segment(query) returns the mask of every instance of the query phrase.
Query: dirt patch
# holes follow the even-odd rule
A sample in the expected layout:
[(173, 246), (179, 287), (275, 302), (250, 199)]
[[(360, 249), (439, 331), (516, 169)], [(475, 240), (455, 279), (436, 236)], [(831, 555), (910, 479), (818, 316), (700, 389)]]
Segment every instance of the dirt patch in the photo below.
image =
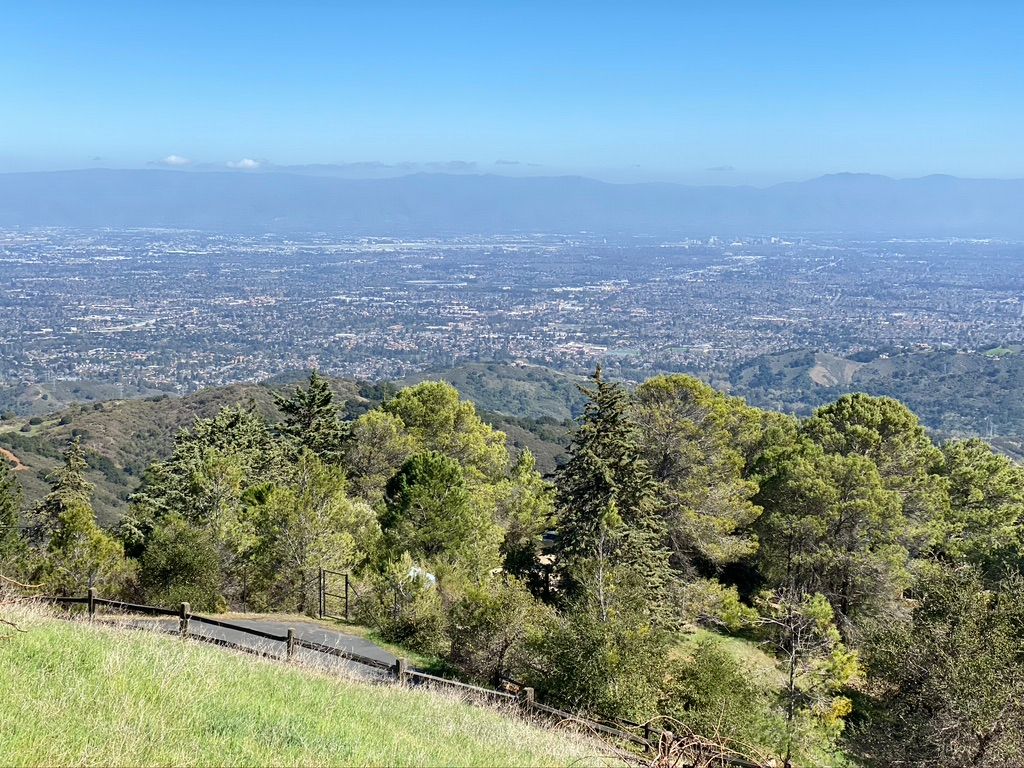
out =
[(22, 471), (26, 471), (30, 468), (23, 464), (19, 458), (15, 454), (8, 450), (0, 447), (0, 458), (6, 459), (10, 463), (12, 464), (12, 467), (15, 472)]
[(819, 364), (810, 369), (809, 374), (812, 381), (819, 386), (830, 387), (835, 386), (838, 382), (837, 378), (827, 369), (823, 366)]
[(856, 372), (863, 364), (832, 355), (818, 354), (815, 358), (815, 364), (808, 372), (809, 377), (815, 384), (825, 387), (831, 387), (839, 385), (847, 386), (851, 383)]

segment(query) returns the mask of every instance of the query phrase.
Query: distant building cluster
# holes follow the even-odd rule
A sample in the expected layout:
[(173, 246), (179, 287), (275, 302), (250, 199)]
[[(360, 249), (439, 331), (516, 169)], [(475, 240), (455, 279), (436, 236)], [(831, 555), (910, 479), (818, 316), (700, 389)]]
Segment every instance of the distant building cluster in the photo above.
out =
[(400, 377), (419, 370), (470, 360), (524, 361), (569, 370), (585, 370), (600, 360), (631, 377), (662, 371), (724, 369), (765, 352), (807, 347), (848, 354), (867, 349), (942, 346), (972, 350), (1023, 337), (1024, 245), (990, 241), (878, 241), (770, 237), (718, 238), (664, 242), (635, 239), (616, 241), (585, 235), (425, 239), (241, 236), (158, 230), (114, 231), (0, 231), (0, 382), (95, 380), (180, 392), (314, 366), (332, 374), (369, 379)]

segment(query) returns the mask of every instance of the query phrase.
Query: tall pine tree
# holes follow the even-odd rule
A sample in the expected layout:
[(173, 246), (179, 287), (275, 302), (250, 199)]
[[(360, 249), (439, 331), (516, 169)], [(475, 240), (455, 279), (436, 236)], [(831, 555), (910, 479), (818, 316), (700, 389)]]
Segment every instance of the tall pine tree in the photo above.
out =
[(297, 444), (310, 450), (326, 463), (333, 464), (340, 463), (346, 431), (341, 420), (341, 407), (334, 402), (334, 396), (327, 379), (312, 371), (307, 388), (298, 387), (291, 398), (275, 395), (275, 402), (284, 415), (284, 420), (279, 429), (281, 433), (293, 439)]
[(46, 479), (50, 486), (50, 492), (38, 503), (33, 512), (33, 537), (38, 542), (44, 542), (53, 537), (64, 514), (73, 506), (83, 504), (89, 507), (94, 487), (86, 478), (85, 473), (88, 467), (83, 447), (79, 438), (75, 438), (68, 445), (65, 451), (63, 464), (48, 475)]
[(91, 504), (92, 486), (84, 475), (87, 464), (81, 442), (77, 438), (69, 444), (64, 456), (64, 464), (48, 476), (52, 491), (37, 505), (34, 515), (37, 525), (36, 533), (44, 547), (44, 556), (36, 573), (51, 592), (59, 594), (79, 594), (91, 585), (106, 591), (117, 591), (128, 575), (128, 566), (124, 558), (122, 546), (98, 526)]
[(670, 574), (664, 522), (659, 513), (655, 482), (642, 455), (639, 432), (631, 417), (629, 396), (622, 386), (605, 381), (600, 367), (596, 368), (593, 387), (580, 389), (589, 398), (571, 443), (569, 460), (558, 472), (556, 506), (557, 519), (556, 566), (560, 593), (567, 602), (583, 599), (593, 603), (604, 614), (611, 599), (610, 593), (625, 581), (650, 614), (658, 614)]
[(16, 569), (20, 574), (20, 562), (25, 550), (25, 546), (20, 527), (21, 489), (13, 471), (0, 462), (0, 574), (12, 577)]

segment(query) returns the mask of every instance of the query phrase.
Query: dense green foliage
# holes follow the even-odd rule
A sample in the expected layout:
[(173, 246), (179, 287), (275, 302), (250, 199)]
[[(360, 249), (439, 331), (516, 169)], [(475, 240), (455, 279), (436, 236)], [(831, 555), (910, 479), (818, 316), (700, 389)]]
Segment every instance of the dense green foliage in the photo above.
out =
[[(439, 658), (455, 674), (495, 685), (506, 679), (528, 683), (548, 702), (637, 722), (668, 715), (673, 727), (785, 765), (839, 764), (996, 765), (1012, 763), (1024, 753), (1019, 672), (1024, 666), (1024, 469), (977, 439), (935, 444), (912, 412), (896, 400), (853, 394), (824, 405), (804, 420), (758, 410), (685, 375), (655, 377), (631, 392), (598, 372), (581, 390), (584, 404), (553, 482), (544, 480), (530, 451), (517, 449), (450, 385), (434, 381), (376, 394), (382, 402), (344, 420), (333, 391), (317, 375), (278, 402), (285, 419), (276, 425), (250, 404), (231, 404), (179, 433), (166, 458), (150, 464), (115, 535), (96, 524), (82, 445), (73, 441), (32, 518), (39, 526), (28, 540), (2, 538), (12, 574), (33, 574), (55, 590), (78, 592), (90, 584), (161, 604), (313, 611), (318, 569), (345, 570), (353, 579), (356, 616), (386, 639)], [(14, 484), (7, 474), (0, 481), (0, 514), (10, 518)], [(686, 644), (686, 636), (710, 630), (735, 642)], [(750, 644), (758, 646), (769, 673), (750, 670)]]
[(5, 465), (0, 465), (0, 572), (19, 570), (26, 549), (21, 532), (20, 510), (22, 491), (13, 471)]

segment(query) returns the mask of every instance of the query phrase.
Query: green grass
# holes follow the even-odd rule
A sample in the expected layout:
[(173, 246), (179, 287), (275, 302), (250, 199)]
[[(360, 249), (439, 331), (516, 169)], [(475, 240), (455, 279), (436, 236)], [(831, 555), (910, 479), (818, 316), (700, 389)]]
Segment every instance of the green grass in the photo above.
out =
[(1003, 346), (999, 346), (985, 351), (984, 355), (991, 357), (1001, 357), (1014, 354), (1014, 350)]
[(774, 658), (755, 642), (743, 638), (724, 635), (701, 628), (693, 628), (680, 635), (679, 640), (671, 652), (680, 657), (689, 657), (699, 642), (708, 641), (713, 643), (720, 649), (725, 651), (743, 667), (758, 686), (766, 691), (778, 691), (785, 682), (785, 676)]
[(299, 667), (288, 667), (150, 633), (59, 621), (24, 612), (15, 615), (5, 610), (5, 618), (14, 618), (28, 630), (0, 642), (0, 763), (12, 766), (63, 765), (301, 765), (506, 766), (607, 765), (613, 762), (595, 742), (567, 732), (539, 728), (511, 715), (468, 704), (451, 695), (345, 680)]

